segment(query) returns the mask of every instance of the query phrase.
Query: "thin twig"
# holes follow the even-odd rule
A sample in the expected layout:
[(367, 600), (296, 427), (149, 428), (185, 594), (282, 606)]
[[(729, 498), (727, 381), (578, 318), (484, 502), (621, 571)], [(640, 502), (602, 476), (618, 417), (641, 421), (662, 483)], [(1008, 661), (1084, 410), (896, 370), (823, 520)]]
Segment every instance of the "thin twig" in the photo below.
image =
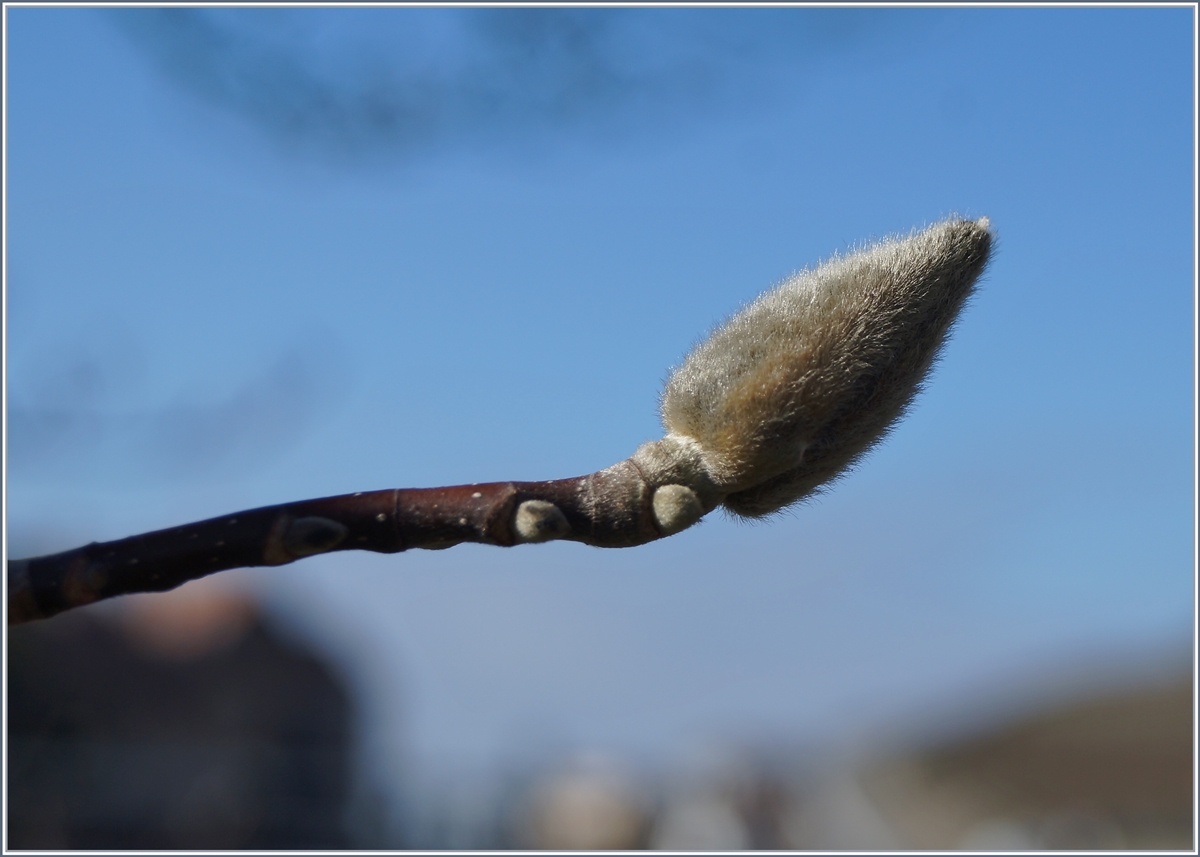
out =
[[(467, 541), (502, 546), (562, 539), (606, 548), (641, 545), (677, 531), (686, 524), (669, 499), (677, 487), (660, 494), (656, 516), (654, 493), (632, 461), (590, 475), (546, 482), (508, 482), (434, 488), (373, 491), (263, 507), (190, 524), (9, 563), (9, 624), (49, 617), (68, 609), (122, 594), (163, 591), (219, 571), (242, 567), (283, 565), (314, 554), (348, 550), (394, 553), (413, 548), (442, 549)], [(688, 525), (698, 519), (702, 510), (696, 500)]]

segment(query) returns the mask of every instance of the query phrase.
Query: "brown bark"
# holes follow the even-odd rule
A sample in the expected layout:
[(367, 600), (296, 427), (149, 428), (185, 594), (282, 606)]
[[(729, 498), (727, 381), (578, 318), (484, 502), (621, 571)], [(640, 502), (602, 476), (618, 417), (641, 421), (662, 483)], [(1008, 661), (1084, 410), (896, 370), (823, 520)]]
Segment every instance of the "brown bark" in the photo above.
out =
[(508, 547), (518, 543), (565, 539), (601, 547), (624, 547), (642, 544), (676, 531), (669, 523), (664, 529), (653, 511), (653, 490), (634, 463), (628, 461), (587, 476), (543, 482), (508, 482), (419, 489), (395, 489), (351, 494), (264, 507), (40, 557), (8, 561), (9, 625), (50, 617), (65, 610), (122, 594), (170, 590), (188, 581), (231, 568), (281, 565), (315, 554), (346, 550), (392, 553), (414, 548), (441, 549), (467, 541)]

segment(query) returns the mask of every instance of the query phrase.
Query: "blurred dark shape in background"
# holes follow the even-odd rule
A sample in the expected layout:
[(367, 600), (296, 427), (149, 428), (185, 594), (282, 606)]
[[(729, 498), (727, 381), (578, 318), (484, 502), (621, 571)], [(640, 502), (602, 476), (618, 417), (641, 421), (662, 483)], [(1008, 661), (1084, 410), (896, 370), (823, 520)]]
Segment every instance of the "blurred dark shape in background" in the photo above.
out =
[(777, 86), (782, 72), (807, 67), (820, 57), (869, 47), (877, 33), (919, 33), (927, 24), (912, 15), (893, 16), (885, 10), (833, 9), (756, 10), (753, 16), (708, 9), (675, 10), (596, 8), (415, 8), (308, 10), (301, 16), (288, 9), (126, 8), (107, 10), (108, 17), (161, 75), (192, 96), (247, 121), (291, 153), (301, 149), (339, 163), (380, 163), (378, 156), (427, 154), (467, 145), (493, 146), (507, 136), (527, 143), (555, 129), (581, 128), (594, 140), (629, 134), (634, 129), (677, 125), (693, 113), (704, 112), (732, 94), (736, 102), (753, 101)]
[(698, 771), (641, 768), (608, 751), (522, 758), (494, 788), (475, 782), (462, 796), (438, 795), (429, 781), (387, 784), (407, 786), (414, 815), (399, 825), (380, 824), (393, 812), (356, 793), (352, 777), (356, 714), (342, 680), (302, 643), (278, 634), (246, 595), (212, 577), (164, 595), (131, 596), (9, 631), (8, 845), (17, 849), (297, 849), (372, 848), (728, 851), (749, 850), (881, 851), (918, 850), (1006, 851), (1193, 848), (1193, 670), (1157, 670), (1158, 679), (1095, 691), (993, 719), (941, 717), (941, 726), (850, 757), (786, 747), (787, 736), (742, 747), (718, 748), (717, 764)]
[(225, 849), (337, 848), (344, 845), (343, 818), (350, 778), (352, 707), (341, 679), (300, 643), (277, 635), (246, 596), (208, 580), (163, 595), (131, 596), (104, 610), (92, 608), (10, 630), (8, 673), (8, 847), (18, 849)]
[(978, 736), (873, 768), (864, 778), (865, 788), (910, 848), (955, 847), (966, 850), (1074, 849), (1190, 849), (1193, 845), (1193, 684), (1190, 677), (1175, 683), (1125, 691), (1074, 702)]
[(310, 334), (280, 353), (272, 362), (252, 369), (246, 378), (228, 380), (225, 389), (207, 402), (186, 387), (175, 392), (171, 401), (151, 404), (152, 392), (145, 382), (145, 361), (135, 334), (120, 329), (120, 336), (94, 335), (65, 349), (61, 344), (38, 349), (25, 383), (8, 394), (9, 466), (18, 474), (38, 473), (40, 478), (109, 479), (118, 471), (125, 483), (197, 484), (219, 478), (256, 472), (280, 459), (327, 415), (336, 410), (338, 396), (347, 383), (337, 343), (324, 333)]
[[(757, 776), (777, 797), (759, 805), (759, 826), (779, 833), (773, 847), (803, 850), (955, 850), (992, 852), (1030, 850), (1185, 849), (1193, 848), (1193, 682), (1189, 674), (1173, 682), (1115, 690), (1040, 710), (973, 734), (883, 753), (792, 779), (780, 800), (778, 775), (761, 767)], [(754, 817), (743, 804), (727, 799), (726, 804), (749, 830)], [(770, 770), (779, 770), (777, 755)]]
[(535, 781), (516, 813), (513, 845), (523, 849), (611, 851), (645, 848), (650, 818), (646, 797), (636, 782), (615, 758), (595, 753), (582, 755)]
[(418, 836), (420, 848), (714, 851), (768, 850), (859, 851), (1187, 850), (1193, 848), (1193, 682), (1189, 673), (1171, 681), (1119, 688), (1039, 709), (951, 737), (904, 741), (864, 755), (814, 763), (817, 754), (772, 745), (728, 750), (720, 766), (681, 777), (678, 771), (636, 772), (617, 756), (597, 753), (547, 762), (510, 779), (497, 796), (494, 828), (473, 824), (458, 831), (448, 816), (438, 834)]

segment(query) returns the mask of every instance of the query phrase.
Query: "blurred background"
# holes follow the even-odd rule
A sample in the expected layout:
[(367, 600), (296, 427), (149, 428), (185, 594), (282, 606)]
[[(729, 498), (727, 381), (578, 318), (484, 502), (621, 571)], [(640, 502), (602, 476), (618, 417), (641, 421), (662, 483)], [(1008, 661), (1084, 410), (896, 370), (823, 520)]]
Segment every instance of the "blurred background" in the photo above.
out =
[(22, 558), (272, 503), (371, 489), (574, 476), (610, 465), (661, 434), (655, 411), (661, 381), (700, 336), (762, 290), (835, 252), (955, 214), (990, 217), (999, 240), (991, 267), (914, 411), (860, 469), (793, 513), (753, 526), (721, 517), (639, 550), (605, 551), (571, 544), (314, 557), (287, 567), (233, 571), (164, 595), (126, 597), (8, 633), (8, 846), (19, 848), (651, 847), (674, 848), (1191, 848), (1193, 832), (1194, 474), (1194, 11), (1190, 8), (169, 8), (6, 8), (6, 554)]

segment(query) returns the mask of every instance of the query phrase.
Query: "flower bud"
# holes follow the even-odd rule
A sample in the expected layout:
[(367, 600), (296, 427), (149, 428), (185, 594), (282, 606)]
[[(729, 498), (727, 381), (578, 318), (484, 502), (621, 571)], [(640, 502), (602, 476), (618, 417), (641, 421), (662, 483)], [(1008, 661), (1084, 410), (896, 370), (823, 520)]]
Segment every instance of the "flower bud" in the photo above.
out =
[(904, 238), (889, 239), (799, 273), (752, 302), (697, 346), (669, 379), (662, 398), (662, 419), (669, 434), (689, 439), (699, 446), (704, 468), (733, 513), (749, 517), (765, 516), (800, 500), (847, 470), (897, 422), (914, 398), (988, 260), (992, 240), (987, 217), (978, 220), (950, 219)]

